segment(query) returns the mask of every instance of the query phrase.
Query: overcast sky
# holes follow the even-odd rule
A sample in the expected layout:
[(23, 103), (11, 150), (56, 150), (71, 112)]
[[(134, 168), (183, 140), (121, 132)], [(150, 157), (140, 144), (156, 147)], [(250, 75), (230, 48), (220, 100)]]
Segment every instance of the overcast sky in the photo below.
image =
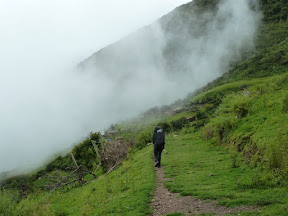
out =
[[(89, 111), (89, 101), (93, 96), (89, 97), (91, 89), (79, 92), (79, 86), (84, 87), (72, 78), (67, 83), (66, 76), (75, 65), (101, 48), (112, 43), (146, 25), (150, 24), (176, 7), (190, 1), (183, 0), (84, 0), (0, 0), (0, 132), (0, 172), (24, 165), (38, 164), (48, 156), (66, 147), (72, 143), (80, 139), (93, 129), (80, 124), (78, 120), (89, 121), (90, 117), (84, 120), (82, 114)], [(88, 95), (86, 100), (82, 94)]]
[(25, 55), (34, 56), (34, 51), (42, 53), (53, 53), (52, 58), (56, 59), (63, 54), (68, 62), (74, 61), (75, 63), (93, 53), (98, 49), (119, 39), (145, 25), (149, 25), (155, 20), (162, 16), (181, 4), (189, 2), (189, 0), (158, 0), (154, 1), (134, 0), (112, 0), (108, 1), (92, 0), (64, 0), (60, 1), (54, 0), (0, 0), (0, 17), (1, 37), (0, 35), (1, 58), (5, 57), (4, 63), (11, 60), (11, 55), (15, 57)]

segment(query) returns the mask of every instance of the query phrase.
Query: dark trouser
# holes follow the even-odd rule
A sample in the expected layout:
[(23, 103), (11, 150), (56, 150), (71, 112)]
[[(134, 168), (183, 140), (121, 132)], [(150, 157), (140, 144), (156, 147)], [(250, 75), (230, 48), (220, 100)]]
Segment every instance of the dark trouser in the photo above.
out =
[(162, 144), (155, 144), (154, 147), (154, 156), (155, 162), (157, 162), (159, 167), (160, 167), (161, 159), (161, 154), (164, 148), (164, 145)]

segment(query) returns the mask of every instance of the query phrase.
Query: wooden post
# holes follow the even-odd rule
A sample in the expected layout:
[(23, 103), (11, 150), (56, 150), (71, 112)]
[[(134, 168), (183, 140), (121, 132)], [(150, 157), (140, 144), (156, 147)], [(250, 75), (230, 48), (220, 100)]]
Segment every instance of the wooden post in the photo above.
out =
[(103, 142), (101, 142), (101, 146), (103, 154), (105, 155), (106, 151), (105, 150), (105, 146), (104, 148)]
[(74, 157), (72, 152), (70, 153), (74, 163), (75, 163), (77, 170), (79, 167)]
[(96, 141), (92, 141), (93, 146), (97, 155), (100, 165), (101, 163), (101, 156), (99, 152), (98, 146), (96, 145)]
[(95, 143), (95, 141), (92, 141), (93, 146), (98, 158), (99, 158), (99, 161), (101, 157), (99, 153), (98, 147)]

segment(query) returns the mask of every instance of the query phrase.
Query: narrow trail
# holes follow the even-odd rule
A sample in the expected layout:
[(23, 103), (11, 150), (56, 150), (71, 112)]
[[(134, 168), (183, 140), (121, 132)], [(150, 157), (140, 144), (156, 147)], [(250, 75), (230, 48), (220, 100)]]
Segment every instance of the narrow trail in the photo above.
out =
[(236, 213), (242, 211), (249, 211), (249, 210), (253, 211), (258, 210), (254, 207), (248, 206), (232, 208), (229, 208), (221, 206), (216, 206), (216, 201), (205, 201), (194, 198), (190, 196), (181, 197), (179, 193), (172, 193), (167, 190), (164, 186), (163, 182), (168, 180), (170, 180), (164, 177), (164, 171), (162, 167), (160, 168), (154, 168), (157, 176), (157, 187), (155, 192), (155, 196), (151, 206), (154, 210), (154, 213), (150, 216), (162, 216), (171, 213), (175, 212), (179, 212), (183, 213), (188, 216), (191, 215), (197, 215), (203, 213), (213, 213), (220, 216), (225, 215), (231, 213)]

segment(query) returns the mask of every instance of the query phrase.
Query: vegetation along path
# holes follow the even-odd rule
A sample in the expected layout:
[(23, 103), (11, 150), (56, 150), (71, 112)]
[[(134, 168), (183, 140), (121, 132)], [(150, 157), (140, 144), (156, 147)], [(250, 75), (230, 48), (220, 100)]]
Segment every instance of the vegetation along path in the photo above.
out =
[(172, 213), (180, 212), (186, 215), (191, 215), (204, 213), (216, 215), (225, 215), (233, 213), (247, 211), (251, 210), (255, 210), (255, 207), (248, 206), (229, 208), (222, 206), (217, 206), (215, 201), (205, 201), (198, 199), (196, 199), (191, 196), (187, 196), (181, 197), (179, 193), (172, 193), (165, 188), (163, 182), (172, 179), (165, 178), (163, 168), (154, 168), (157, 175), (157, 187), (155, 193), (155, 197), (151, 205), (154, 209), (153, 216), (160, 216)]

